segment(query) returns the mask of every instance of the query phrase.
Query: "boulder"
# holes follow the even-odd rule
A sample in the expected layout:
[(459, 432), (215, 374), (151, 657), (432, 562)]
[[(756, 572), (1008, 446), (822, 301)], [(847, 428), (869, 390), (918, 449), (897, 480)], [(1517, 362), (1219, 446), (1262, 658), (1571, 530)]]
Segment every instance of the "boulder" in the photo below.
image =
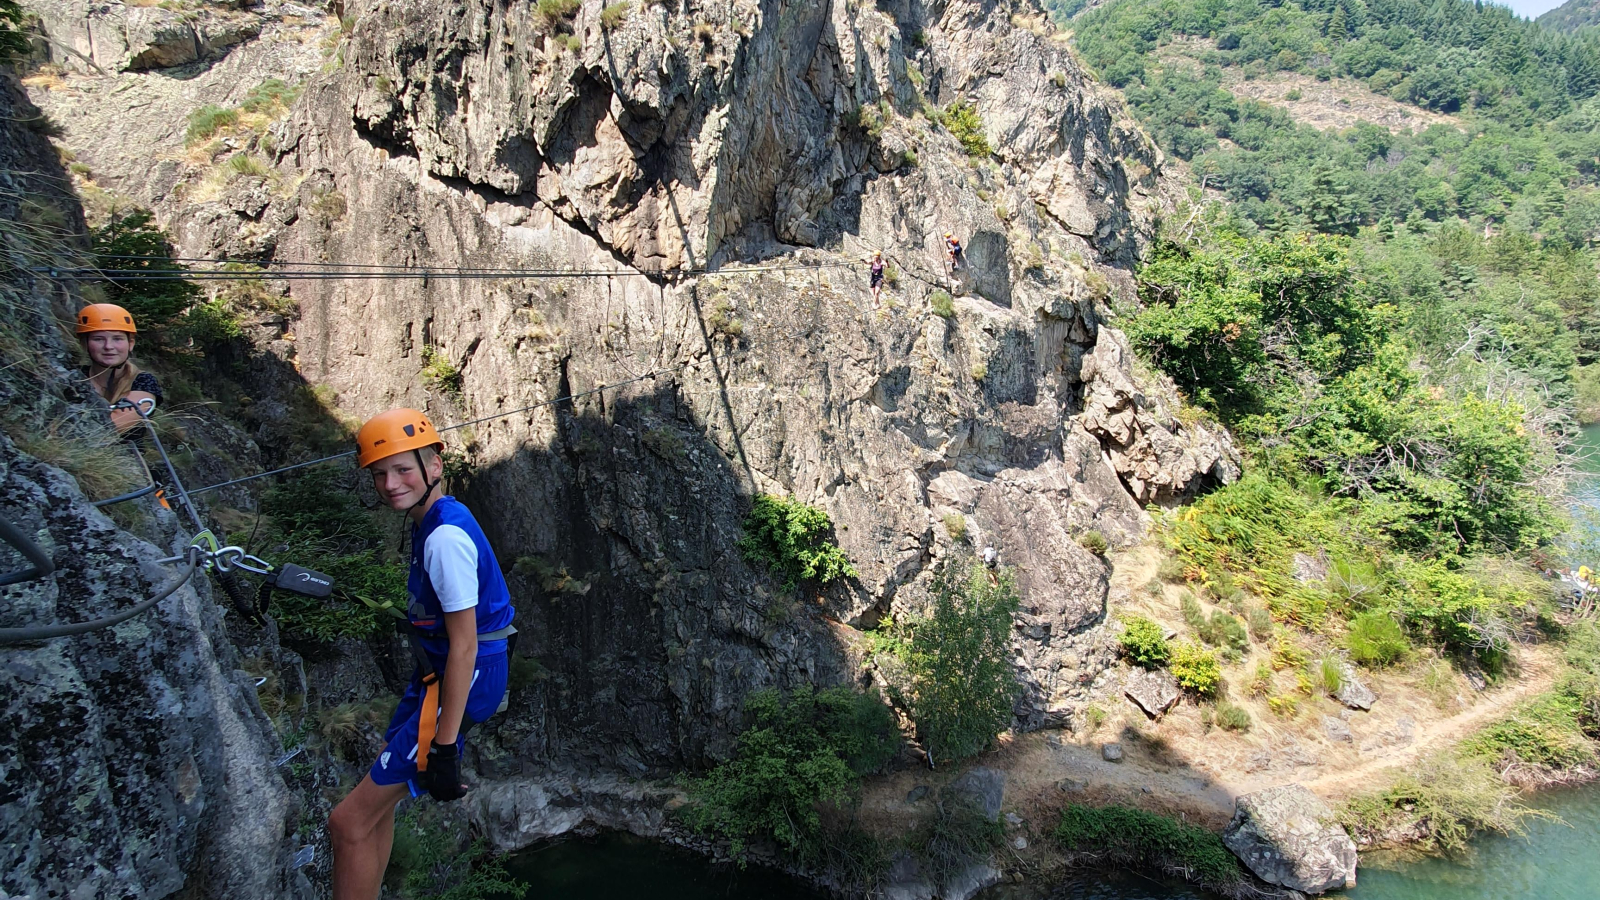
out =
[(991, 820), (999, 816), (1003, 800), (1005, 776), (1000, 770), (984, 767), (976, 767), (966, 772), (945, 786), (940, 795), (944, 800), (968, 803), (985, 814)]
[(1353, 736), (1348, 724), (1345, 720), (1331, 716), (1324, 716), (1323, 721), (1325, 732), (1330, 740), (1337, 742), (1353, 743)]
[(1370, 710), (1377, 699), (1376, 695), (1358, 679), (1353, 666), (1346, 664), (1342, 667), (1339, 690), (1333, 692), (1332, 696), (1347, 707), (1360, 710)]
[(1102, 758), (1106, 761), (1116, 763), (1120, 763), (1124, 758), (1124, 750), (1120, 743), (1113, 742), (1103, 745), (1101, 751)]
[(1159, 719), (1176, 704), (1180, 698), (1179, 686), (1171, 673), (1165, 670), (1138, 672), (1130, 677), (1124, 687), (1124, 694), (1133, 702), (1151, 719)]
[(1329, 890), (1353, 887), (1356, 883), (1357, 850), (1351, 838), (1337, 821), (1332, 809), (1303, 785), (1291, 784), (1272, 788), (1238, 797), (1233, 819), (1222, 837), (1225, 845), (1262, 881), (1315, 895)]

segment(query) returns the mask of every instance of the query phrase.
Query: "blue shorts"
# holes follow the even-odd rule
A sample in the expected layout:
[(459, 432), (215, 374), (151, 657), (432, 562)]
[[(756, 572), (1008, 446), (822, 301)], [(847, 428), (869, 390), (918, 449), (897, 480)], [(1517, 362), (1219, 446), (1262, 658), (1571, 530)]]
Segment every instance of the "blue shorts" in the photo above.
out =
[[(385, 734), (385, 749), (369, 770), (373, 782), (379, 785), (408, 784), (413, 797), (423, 792), (415, 782), (417, 745), (420, 725), (420, 715), (425, 689), (419, 673), (415, 673), (398, 705)], [(508, 668), (508, 655), (502, 651), (477, 657), (463, 721), (457, 740), (458, 751), (464, 747), (465, 734), (469, 725), (483, 722), (496, 712), (506, 692)], [(445, 659), (434, 659), (435, 669), (443, 672)]]

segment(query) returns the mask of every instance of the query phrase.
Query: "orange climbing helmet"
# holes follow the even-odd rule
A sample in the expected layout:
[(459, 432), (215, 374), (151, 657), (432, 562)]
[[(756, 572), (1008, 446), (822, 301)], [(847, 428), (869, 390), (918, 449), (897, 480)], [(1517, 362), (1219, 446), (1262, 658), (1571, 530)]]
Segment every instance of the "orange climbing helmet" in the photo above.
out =
[(399, 453), (429, 447), (442, 447), (443, 443), (428, 417), (420, 411), (407, 408), (397, 408), (378, 415), (367, 421), (357, 433), (358, 465), (364, 468), (380, 460)]
[(124, 307), (108, 303), (96, 303), (84, 307), (78, 313), (76, 321), (76, 334), (83, 334), (101, 331), (120, 331), (135, 335), (137, 331), (132, 315)]

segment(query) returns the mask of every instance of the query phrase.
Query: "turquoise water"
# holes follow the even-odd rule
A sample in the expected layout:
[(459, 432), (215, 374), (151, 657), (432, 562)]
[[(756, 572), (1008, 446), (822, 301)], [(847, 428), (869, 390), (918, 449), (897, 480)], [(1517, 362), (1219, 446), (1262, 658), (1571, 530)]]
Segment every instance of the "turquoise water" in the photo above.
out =
[(1486, 837), (1475, 841), (1470, 858), (1458, 862), (1427, 858), (1390, 870), (1369, 866), (1360, 870), (1358, 887), (1344, 895), (1352, 900), (1504, 900), (1508, 898), (1535, 898), (1539, 900), (1592, 900), (1600, 896), (1600, 789), (1589, 787), (1541, 794), (1535, 805), (1561, 819), (1532, 821), (1524, 837)]
[[(1357, 888), (1339, 896), (1355, 900), (1600, 900), (1600, 785), (1540, 794), (1535, 805), (1551, 817), (1532, 821), (1522, 837), (1488, 836), (1475, 841), (1469, 858), (1459, 860), (1424, 859), (1390, 867), (1365, 859)], [(715, 865), (694, 854), (625, 835), (609, 834), (594, 838), (563, 841), (516, 854), (509, 863), (510, 872), (530, 885), (526, 900), (696, 900), (714, 898), (733, 900), (823, 900), (828, 896), (775, 872)], [(1042, 891), (1039, 886), (991, 888), (979, 900), (1105, 900), (1206, 900), (1210, 896), (1184, 886), (1122, 872), (1086, 873)], [(1593, 477), (1574, 490), (1579, 503), (1600, 510), (1600, 427), (1585, 427), (1579, 449), (1589, 452), (1580, 465)], [(1600, 534), (1591, 543), (1600, 548)]]

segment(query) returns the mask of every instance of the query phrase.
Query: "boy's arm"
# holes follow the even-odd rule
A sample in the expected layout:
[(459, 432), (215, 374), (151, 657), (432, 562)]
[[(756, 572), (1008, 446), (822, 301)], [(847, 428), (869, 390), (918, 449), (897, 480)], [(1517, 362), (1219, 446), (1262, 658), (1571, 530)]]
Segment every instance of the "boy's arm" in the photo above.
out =
[(457, 738), (472, 684), (474, 668), (477, 654), (477, 626), (475, 610), (470, 608), (457, 612), (446, 612), (444, 617), (449, 643), (449, 652), (443, 677), (441, 708), (437, 721), (435, 742), (441, 745), (453, 744)]

